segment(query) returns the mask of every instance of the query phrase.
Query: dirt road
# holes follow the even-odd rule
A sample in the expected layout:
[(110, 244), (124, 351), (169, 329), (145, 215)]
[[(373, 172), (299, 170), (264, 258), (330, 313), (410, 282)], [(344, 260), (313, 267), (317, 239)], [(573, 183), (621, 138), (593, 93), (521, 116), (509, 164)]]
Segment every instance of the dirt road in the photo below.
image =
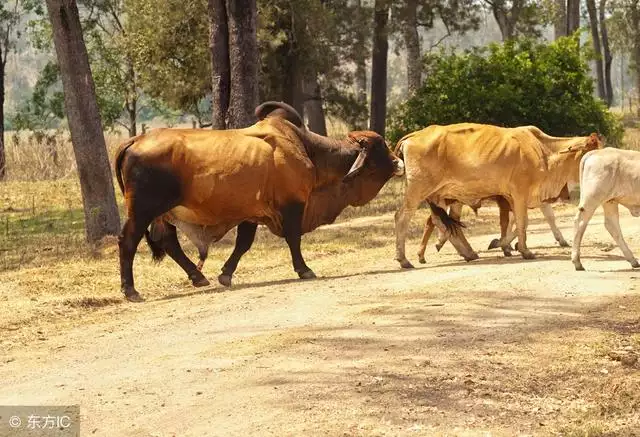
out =
[[(427, 252), (428, 265), (402, 272), (394, 261), (391, 217), (381, 219), (390, 232), (370, 248), (331, 255), (309, 263), (322, 278), (308, 282), (289, 280), (291, 272), (282, 275), (283, 280), (266, 282), (258, 273), (240, 278), (235, 287), (220, 294), (217, 286), (204, 291), (189, 289), (140, 304), (119, 304), (100, 309), (73, 323), (48, 325), (41, 338), (2, 352), (0, 364), (0, 404), (81, 404), (82, 436), (388, 436), (640, 435), (640, 378), (637, 366), (609, 358), (610, 350), (640, 351), (640, 302), (637, 287), (640, 271), (632, 271), (604, 229), (601, 213), (594, 218), (585, 238), (583, 261), (588, 272), (575, 272), (569, 258), (570, 249), (557, 247), (547, 226), (538, 222), (531, 229), (529, 243), (539, 257), (535, 260), (505, 259), (497, 251), (480, 251), (480, 260), (465, 264), (449, 245), (438, 255), (431, 245)], [(621, 210), (622, 227), (631, 246), (640, 256), (640, 223)], [(566, 239), (572, 239), (572, 210), (567, 209), (558, 220)], [(491, 237), (478, 234), (470, 239), (476, 250), (485, 248)], [(211, 265), (207, 273), (213, 279), (217, 266)], [(408, 253), (416, 253), (414, 239)], [(482, 209), (481, 215), (496, 213)]]

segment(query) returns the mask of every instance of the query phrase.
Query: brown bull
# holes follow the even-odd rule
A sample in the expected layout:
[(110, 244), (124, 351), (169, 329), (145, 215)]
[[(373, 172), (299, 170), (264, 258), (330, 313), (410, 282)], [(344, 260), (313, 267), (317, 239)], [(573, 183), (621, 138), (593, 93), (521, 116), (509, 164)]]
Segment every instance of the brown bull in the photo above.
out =
[(121, 285), (122, 291), (129, 300), (142, 300), (134, 286), (132, 266), (138, 244), (144, 234), (155, 258), (159, 259), (166, 253), (180, 265), (196, 287), (210, 284), (198, 268), (184, 253), (177, 239), (176, 228), (185, 229), (188, 237), (195, 240), (203, 259), (203, 249), (237, 226), (236, 246), (226, 262), (218, 279), (224, 285), (229, 285), (241, 257), (252, 245), (258, 224), (264, 224), (276, 235), (284, 237), (290, 249), (294, 269), (303, 280), (316, 276), (306, 264), (300, 250), (301, 235), (333, 221), (347, 205), (361, 206), (373, 199), (391, 176), (403, 174), (403, 163), (392, 154), (382, 137), (371, 131), (350, 132), (345, 140), (335, 140), (311, 133), (304, 126), (299, 114), (290, 106), (277, 102), (267, 102), (255, 109), (260, 122), (243, 129), (220, 131), (197, 129), (160, 129), (132, 139), (121, 146), (116, 157), (116, 175), (124, 196), (128, 218), (123, 227), (119, 241)]
[[(508, 210), (513, 211), (516, 223), (519, 251), (526, 260), (535, 257), (526, 244), (527, 209), (540, 207), (543, 202), (557, 198), (567, 183), (578, 179), (578, 166), (581, 156), (588, 151), (602, 147), (599, 136), (562, 138), (548, 136), (534, 126), (509, 128), (469, 123), (463, 123), (447, 126), (432, 126), (406, 136), (399, 141), (395, 152), (405, 160), (407, 182), (403, 204), (396, 214), (396, 258), (404, 268), (413, 267), (405, 255), (405, 242), (408, 225), (412, 216), (423, 199), (444, 207), (448, 199), (469, 205), (479, 205), (483, 199), (504, 199), (507, 220), (501, 220), (501, 236), (500, 247), (507, 247)], [(478, 257), (461, 232), (453, 232), (443, 224), (440, 213), (433, 217), (435, 223), (463, 257), (468, 261)]]

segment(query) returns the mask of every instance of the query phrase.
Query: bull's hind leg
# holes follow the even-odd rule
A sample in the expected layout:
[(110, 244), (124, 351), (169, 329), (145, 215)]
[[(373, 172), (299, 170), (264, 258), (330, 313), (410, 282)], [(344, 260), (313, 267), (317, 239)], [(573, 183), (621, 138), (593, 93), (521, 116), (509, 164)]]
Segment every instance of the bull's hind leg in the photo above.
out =
[(304, 204), (300, 203), (293, 203), (282, 209), (283, 223), (283, 233), (290, 250), (292, 258), (292, 263), (295, 271), (301, 279), (312, 279), (316, 277), (314, 273), (306, 264), (302, 255), (301, 251), (302, 223), (304, 211)]
[(232, 280), (232, 276), (236, 269), (240, 259), (251, 247), (255, 238), (257, 223), (243, 222), (238, 225), (235, 246), (231, 255), (225, 263), (222, 269), (222, 273), (218, 277), (219, 283), (227, 287), (231, 286)]
[(198, 287), (211, 285), (209, 282), (204, 276), (198, 268), (185, 254), (181, 247), (177, 236), (176, 227), (169, 223), (165, 222), (161, 243), (163, 248), (166, 252), (187, 274), (193, 285)]
[(620, 227), (619, 220), (618, 203), (610, 201), (603, 204), (603, 208), (605, 217), (605, 227), (616, 242), (623, 253), (626, 260), (630, 263), (633, 268), (638, 268), (640, 265), (629, 248), (625, 241)]
[[(119, 239), (119, 248), (121, 289), (127, 299), (131, 301), (142, 301), (141, 297), (134, 287), (133, 270), (133, 264), (138, 245), (153, 219), (160, 216), (174, 207), (179, 203), (180, 195), (180, 186), (177, 178), (167, 171), (153, 168), (148, 168), (136, 161), (135, 155), (124, 162), (123, 171), (126, 175), (126, 185), (124, 194), (128, 217), (122, 229)], [(148, 243), (152, 244), (151, 238)]]

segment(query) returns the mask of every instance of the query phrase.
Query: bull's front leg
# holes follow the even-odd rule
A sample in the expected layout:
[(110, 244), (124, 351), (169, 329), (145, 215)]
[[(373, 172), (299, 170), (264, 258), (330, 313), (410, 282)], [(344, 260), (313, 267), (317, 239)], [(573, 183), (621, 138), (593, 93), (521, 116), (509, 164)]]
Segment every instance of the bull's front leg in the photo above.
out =
[(300, 203), (293, 203), (284, 208), (281, 212), (283, 219), (283, 233), (291, 253), (293, 267), (295, 271), (301, 279), (310, 279), (317, 278), (315, 274), (306, 264), (301, 253), (302, 224), (304, 212), (304, 204)]
[(518, 250), (524, 259), (534, 259), (535, 255), (528, 249), (526, 232), (528, 224), (528, 208), (526, 199), (514, 199), (514, 214), (516, 223), (516, 227), (518, 239)]

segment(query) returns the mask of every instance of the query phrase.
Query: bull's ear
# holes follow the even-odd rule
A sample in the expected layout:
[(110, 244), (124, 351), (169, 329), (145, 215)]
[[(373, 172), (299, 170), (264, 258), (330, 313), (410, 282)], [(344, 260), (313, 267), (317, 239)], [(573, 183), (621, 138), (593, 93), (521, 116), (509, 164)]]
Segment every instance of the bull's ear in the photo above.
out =
[(369, 151), (368, 147), (362, 147), (355, 161), (351, 167), (348, 173), (344, 176), (343, 180), (347, 181), (347, 180), (351, 179), (355, 176), (361, 171), (364, 166), (364, 164), (368, 155)]

